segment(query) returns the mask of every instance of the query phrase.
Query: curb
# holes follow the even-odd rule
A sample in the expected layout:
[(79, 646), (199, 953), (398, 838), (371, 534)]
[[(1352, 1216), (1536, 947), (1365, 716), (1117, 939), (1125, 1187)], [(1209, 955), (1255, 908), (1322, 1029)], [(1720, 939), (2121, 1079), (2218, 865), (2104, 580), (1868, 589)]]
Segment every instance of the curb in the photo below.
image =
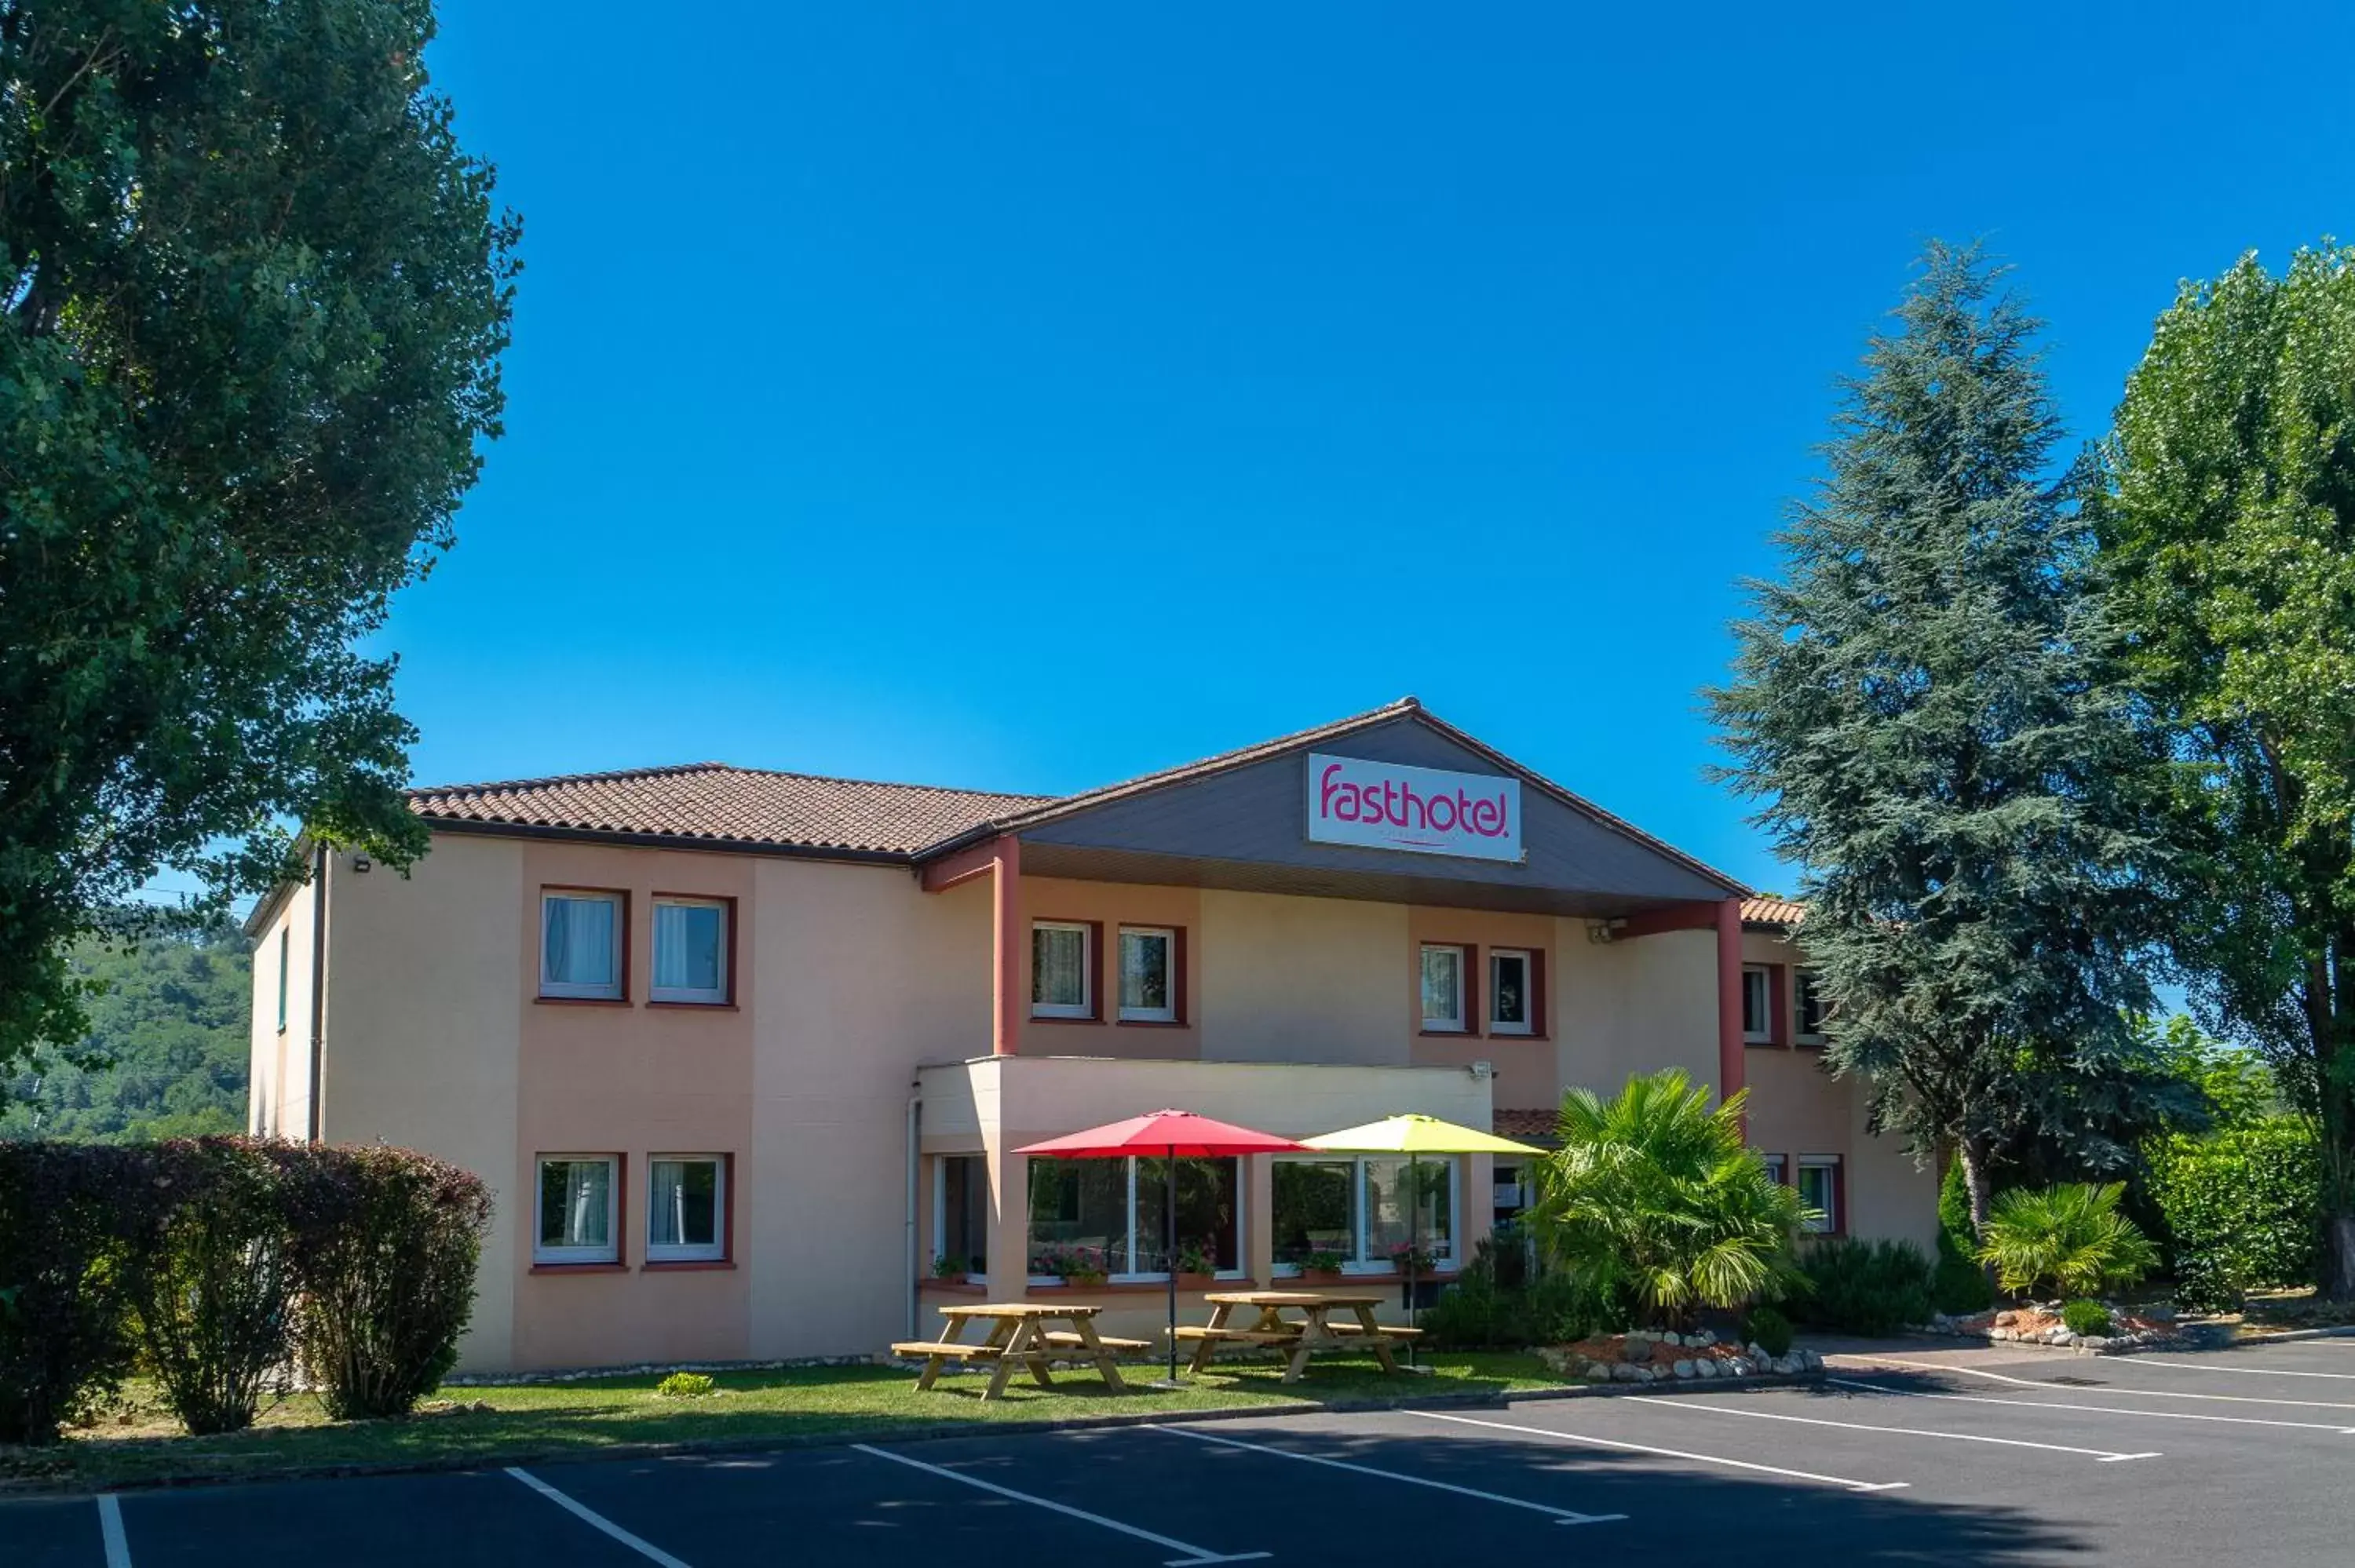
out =
[(770, 1453), (878, 1442), (898, 1444), (988, 1436), (1018, 1436), (1135, 1426), (1438, 1408), (1505, 1408), (1514, 1404), (1589, 1398), (1797, 1386), (1820, 1383), (1828, 1373), (1821, 1368), (1805, 1372), (1648, 1383), (1566, 1384), (1504, 1393), (1469, 1393), (1227, 1408), (1179, 1413), (1132, 1413), (996, 1423), (938, 1421), (880, 1435), (853, 1430), (800, 1435), (613, 1445), (594, 1449), (528, 1447), (438, 1457), (301, 1466), (241, 1473), (140, 1478), (98, 1487), (76, 1478), (0, 1479), (0, 1503), (21, 1499), (87, 1498), (101, 1492), (125, 1492), (492, 1469), (505, 1466), (583, 1464), (708, 1454)]
[(2258, 1333), (2243, 1333), (2234, 1335), (2223, 1341), (2226, 1345), (2256, 1342), (2278, 1342), (2340, 1338), (2355, 1338), (2355, 1325), (2342, 1325), (2315, 1329), (2285, 1330)]

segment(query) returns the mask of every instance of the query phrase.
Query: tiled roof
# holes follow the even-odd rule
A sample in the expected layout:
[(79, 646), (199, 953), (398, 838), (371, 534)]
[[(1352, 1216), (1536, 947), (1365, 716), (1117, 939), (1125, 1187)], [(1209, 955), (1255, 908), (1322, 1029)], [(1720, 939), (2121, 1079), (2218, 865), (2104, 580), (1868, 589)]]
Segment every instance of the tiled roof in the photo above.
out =
[(1801, 924), (1806, 915), (1806, 905), (1794, 901), (1772, 897), (1753, 897), (1743, 900), (1741, 916), (1744, 923), (1792, 927)]
[(1557, 1112), (1547, 1109), (1497, 1108), (1492, 1111), (1492, 1130), (1497, 1136), (1550, 1147), (1556, 1141)]
[(702, 763), (672, 767), (419, 789), (409, 792), (410, 810), (438, 826), (531, 829), (684, 839), (768, 848), (906, 855), (997, 816), (1028, 810), (1053, 799), (784, 773)]

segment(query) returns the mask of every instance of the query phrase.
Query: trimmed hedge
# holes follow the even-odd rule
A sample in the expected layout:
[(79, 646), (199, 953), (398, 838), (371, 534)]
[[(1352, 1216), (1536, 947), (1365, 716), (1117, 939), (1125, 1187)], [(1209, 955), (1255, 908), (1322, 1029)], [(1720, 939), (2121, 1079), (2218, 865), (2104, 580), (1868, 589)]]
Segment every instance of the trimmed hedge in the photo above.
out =
[(389, 1149), (324, 1149), (230, 1137), (122, 1147), (41, 1141), (0, 1142), (0, 1442), (42, 1443), (112, 1391), (143, 1357), (185, 1425), (200, 1433), (249, 1425), (270, 1383), (297, 1364), (310, 1368), (333, 1414), (402, 1414), (449, 1369), (472, 1304), (474, 1269), (491, 1204), (479, 1179), (428, 1156)]
[(2149, 1188), (2167, 1221), (2178, 1302), (2194, 1310), (2235, 1310), (2252, 1288), (2313, 1284), (2322, 1262), (2319, 1198), (2322, 1183), (2319, 1145), (2309, 1125), (2296, 1117), (2277, 1117), (2199, 1139), (2175, 1138), (2147, 1150)]
[(1928, 1320), (1932, 1314), (1933, 1265), (1917, 1245), (1907, 1241), (1826, 1238), (1806, 1246), (1799, 1260), (1812, 1287), (1787, 1302), (1792, 1314), (1802, 1324), (1870, 1337), (1886, 1337)]

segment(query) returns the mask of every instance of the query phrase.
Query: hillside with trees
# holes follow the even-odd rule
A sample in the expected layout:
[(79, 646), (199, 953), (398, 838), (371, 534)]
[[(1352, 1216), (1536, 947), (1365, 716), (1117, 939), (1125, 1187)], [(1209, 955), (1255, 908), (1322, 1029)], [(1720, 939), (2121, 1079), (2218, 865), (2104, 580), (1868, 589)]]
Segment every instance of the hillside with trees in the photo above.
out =
[(70, 957), (72, 970), (98, 987), (86, 1006), (90, 1028), (71, 1052), (45, 1047), (17, 1063), (0, 1089), (0, 1139), (42, 1137), (110, 1142), (242, 1130), (245, 1125), (250, 1006), (250, 954), (237, 928), (223, 924), (191, 938), (158, 938), (131, 947), (79, 946)]

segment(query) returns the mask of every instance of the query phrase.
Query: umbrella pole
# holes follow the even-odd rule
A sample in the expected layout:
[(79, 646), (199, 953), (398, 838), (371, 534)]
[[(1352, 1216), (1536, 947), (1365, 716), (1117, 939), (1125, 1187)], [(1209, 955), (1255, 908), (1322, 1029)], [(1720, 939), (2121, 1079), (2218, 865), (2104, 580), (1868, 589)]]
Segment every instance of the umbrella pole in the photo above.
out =
[(1173, 1145), (1169, 1150), (1165, 1170), (1166, 1269), (1167, 1277), (1168, 1344), (1167, 1379), (1174, 1385), (1177, 1379), (1177, 1345), (1175, 1331), (1178, 1325), (1177, 1291), (1177, 1266), (1175, 1152)]
[[(1407, 1261), (1407, 1307), (1410, 1328), (1419, 1328), (1419, 1314), (1416, 1292), (1416, 1266), (1419, 1248), (1419, 1220), (1420, 1203), (1419, 1155), (1410, 1151), (1409, 1206), (1410, 1210), (1410, 1247)], [(1411, 1368), (1415, 1365), (1415, 1340), (1410, 1337), (1408, 1343), (1408, 1362)]]

